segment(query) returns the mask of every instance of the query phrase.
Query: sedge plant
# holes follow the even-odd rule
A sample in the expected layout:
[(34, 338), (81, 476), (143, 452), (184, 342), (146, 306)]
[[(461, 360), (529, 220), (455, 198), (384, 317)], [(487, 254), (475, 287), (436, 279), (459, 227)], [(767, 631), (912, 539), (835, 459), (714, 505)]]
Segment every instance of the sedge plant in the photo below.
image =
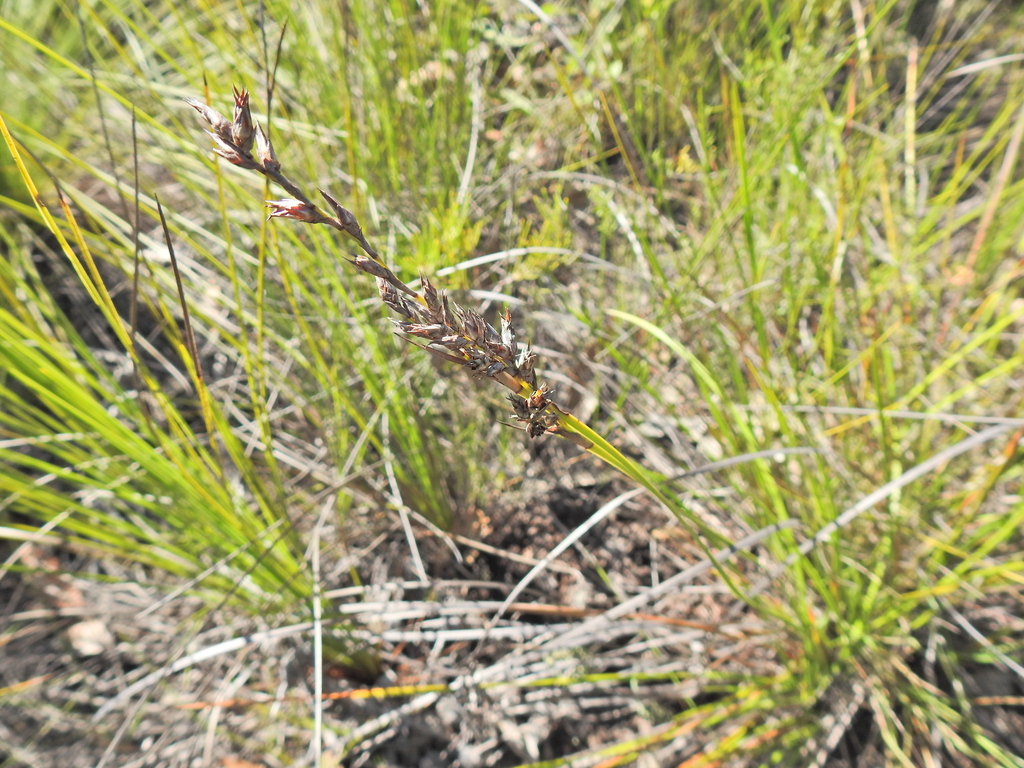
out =
[[(376, 279), (405, 337), (507, 392), (525, 430), (565, 437), (679, 505), (660, 477), (608, 451), (581, 423), (612, 417), (625, 434), (667, 424), (694, 438), (703, 461), (809, 443), (822, 449), (811, 461), (739, 463), (684, 491), (688, 503), (755, 529), (782, 521), (803, 527), (764, 542), (774, 579), (757, 608), (783, 639), (721, 637), (724, 665), (671, 690), (699, 693), (649, 733), (629, 739), (605, 729), (586, 751), (553, 763), (627, 765), (664, 748), (659, 764), (824, 764), (856, 713), (869, 711), (891, 764), (1021, 765), (974, 720), (986, 707), (962, 688), (973, 670), (1019, 658), (1021, 481), (1018, 434), (990, 431), (991, 419), (1020, 427), (1020, 214), (1019, 13), (993, 2), (945, 3), (934, 21), (909, 28), (910, 3), (683, 3), (592, 3), (577, 17), (569, 6), (430, 4), (413, 13), (388, 3), (327, 4), (288, 19), (289, 44), (275, 79), (289, 120), (274, 123), (274, 140), (289, 136), (290, 166), (332, 151), (348, 161), (331, 178), (363, 179), (386, 199), (389, 267), (356, 236), (358, 270)], [(284, 467), (289, 408), (306, 406), (312, 425), (338, 431), (337, 466), (387, 455), (382, 418), (389, 417), (399, 485), (428, 487), (430, 467), (409, 470), (416, 458), (498, 442), (466, 413), (467, 432), (418, 450), (433, 437), (418, 398), (448, 382), (400, 359), (358, 290), (353, 299), (336, 243), (235, 213), (244, 175), (203, 169), (165, 104), (200, 89), (200, 70), (215, 80), (261, 81), (258, 18), (247, 4), (193, 20), (169, 3), (124, 2), (96, 7), (97, 33), (113, 50), (127, 34), (123, 63), (93, 40), (97, 77), (40, 43), (46, 78), (9, 31), (2, 47), (10, 91), (68, 111), (60, 136), (36, 134), (3, 104), (10, 130), (62, 178), (73, 209), (49, 221), (30, 204), (49, 195), (4, 193), (22, 224), (4, 218), (4, 249), (26, 255), (0, 264), (3, 504), (62, 534), (75, 550), (137, 562), (178, 582), (215, 569), (189, 589), (213, 605), (227, 593), (260, 609), (305, 605), (314, 579), (303, 572), (301, 536), (281, 538), (288, 521), (325, 506), (317, 494), (341, 483), (327, 472)], [(129, 218), (85, 189), (132, 190), (107, 178), (89, 87), (103, 92), (108, 115), (136, 103), (149, 163), (166, 166), (204, 212), (168, 219), (181, 253), (234, 285), (211, 312), (208, 291), (188, 295), (201, 347), (218, 343), (244, 362), (246, 383), (231, 403), (212, 376), (207, 412), (187, 413), (139, 366), (166, 422), (153, 424), (33, 280), (28, 260), (35, 232), (50, 232), (117, 333), (121, 323), (86, 255), (132, 270)], [(396, 281), (411, 261), (433, 277), (437, 252), (453, 263), (496, 247), (530, 253), (507, 267), (511, 279), (553, 289), (581, 330), (572, 348), (612, 373), (589, 376), (603, 408), (597, 417), (541, 387), (511, 327), (478, 321), (426, 283)], [(545, 677), (552, 690), (599, 682), (598, 616), (572, 630), (585, 663), (560, 655), (568, 647), (540, 646), (534, 661), (559, 659), (566, 677)], [(324, 211), (267, 173), (256, 133), (246, 155), (287, 197), (275, 218), (316, 215), (345, 238), (362, 229), (325, 196)], [(152, 248), (143, 254), (141, 302), (152, 301), (179, 352), (180, 299)], [(621, 283), (589, 281), (580, 300), (550, 272), (583, 250), (633, 272)], [(775, 676), (743, 669), (744, 651), (773, 644)], [(619, 681), (644, 702), (656, 695), (628, 668)], [(202, 393), (192, 355), (180, 352), (185, 384)], [(522, 204), (537, 207), (537, 229), (513, 226)], [(277, 257), (283, 288), (253, 275)], [(365, 197), (353, 204), (366, 226), (382, 207)], [(496, 187), (518, 190), (509, 222)], [(502, 230), (489, 244), (476, 241), (481, 227)], [(669, 476), (682, 467), (649, 460), (643, 462)], [(482, 37), (493, 47), (478, 60), (469, 55)], [(513, 679), (507, 668), (491, 670), (496, 686)], [(142, 82), (125, 80), (142, 53)], [(968, 640), (972, 621), (987, 642)], [(445, 391), (470, 401), (462, 385)]]

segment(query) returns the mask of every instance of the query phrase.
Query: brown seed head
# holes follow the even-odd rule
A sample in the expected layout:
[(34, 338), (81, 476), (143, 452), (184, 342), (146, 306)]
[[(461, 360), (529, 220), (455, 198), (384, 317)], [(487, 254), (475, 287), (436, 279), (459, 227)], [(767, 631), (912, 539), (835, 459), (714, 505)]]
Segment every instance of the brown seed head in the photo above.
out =
[(422, 294), (425, 300), (427, 307), (433, 312), (439, 312), (441, 308), (441, 303), (439, 299), (438, 291), (425, 275), (421, 275)]
[[(396, 312), (410, 319), (424, 319), (421, 305), (410, 301), (403, 295), (386, 279), (378, 276), (377, 281), (378, 292), (383, 302)], [(400, 326), (400, 321), (393, 321)]]
[(247, 153), (252, 149), (254, 134), (254, 127), (249, 106), (249, 94), (247, 90), (234, 88), (233, 91), (235, 100), (234, 117), (231, 127), (231, 140), (239, 148)]
[[(510, 313), (506, 311), (500, 318), (500, 332), (478, 313), (462, 308), (422, 276), (422, 293), (418, 294), (396, 277), (367, 242), (356, 217), (327, 192), (319, 190), (334, 213), (333, 217), (324, 214), (291, 182), (280, 174), (281, 165), (264, 130), (253, 122), (249, 106), (249, 93), (243, 89), (234, 89), (234, 114), (232, 122), (199, 100), (185, 99), (209, 125), (217, 154), (238, 167), (260, 171), (276, 181), (295, 197), (267, 201), (268, 218), (284, 218), (309, 223), (325, 223), (349, 235), (357, 241), (368, 256), (353, 254), (352, 264), (359, 270), (375, 277), (382, 301), (405, 320), (391, 320), (408, 341), (442, 359), (465, 367), (478, 377), (488, 377), (512, 391), (510, 399), (516, 418), (534, 438), (549, 432), (561, 432), (559, 409), (548, 397), (549, 391), (544, 385), (537, 387), (533, 352), (518, 344)], [(585, 441), (573, 440), (586, 449)]]
[(231, 142), (222, 138), (212, 130), (206, 132), (213, 138), (215, 145), (214, 152), (232, 164), (244, 169), (251, 170), (257, 170), (261, 167), (247, 152), (243, 152), (241, 149)]
[(255, 128), (255, 151), (257, 159), (265, 170), (271, 173), (276, 173), (280, 171), (281, 165), (278, 159), (271, 143), (261, 126), (258, 123)]
[(357, 220), (353, 213), (345, 208), (332, 196), (322, 189), (317, 189), (335, 212), (336, 219), (332, 220), (333, 225), (349, 235), (358, 242), (361, 248), (374, 259), (379, 261), (380, 257), (367, 241)]
[(231, 122), (221, 114), (198, 99), (188, 97), (183, 100), (195, 109), (201, 117), (210, 127), (214, 137), (222, 139), (227, 142), (231, 142)]
[(536, 356), (527, 348), (520, 352), (516, 362), (516, 368), (519, 378), (532, 388), (536, 388), (537, 382), (536, 373), (534, 369), (534, 363)]
[(353, 254), (353, 259), (349, 260), (352, 265), (357, 269), (361, 271), (372, 275), (376, 277), (390, 281), (395, 279), (393, 274), (390, 269), (376, 261), (366, 256), (362, 255)]
[(267, 218), (283, 218), (296, 220), (308, 223), (320, 223), (325, 219), (312, 205), (300, 200), (288, 198), (279, 200), (266, 201), (266, 206), (272, 210)]
[(345, 208), (332, 196), (322, 189), (318, 188), (318, 190), (334, 211), (337, 218), (338, 222), (345, 231), (362, 244), (365, 240), (362, 230), (355, 216), (352, 212)]

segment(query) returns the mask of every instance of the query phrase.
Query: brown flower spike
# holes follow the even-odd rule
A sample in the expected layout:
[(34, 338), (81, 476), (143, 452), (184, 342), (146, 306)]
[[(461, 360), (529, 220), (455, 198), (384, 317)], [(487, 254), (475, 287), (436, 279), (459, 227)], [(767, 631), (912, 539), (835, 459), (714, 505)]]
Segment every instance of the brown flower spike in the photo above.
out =
[(426, 277), (421, 277), (422, 292), (415, 291), (398, 278), (368, 243), (355, 216), (324, 190), (318, 190), (333, 211), (333, 216), (325, 214), (299, 187), (282, 174), (280, 162), (264, 129), (252, 120), (247, 90), (234, 88), (234, 110), (232, 121), (196, 98), (185, 99), (209, 126), (208, 132), (215, 144), (214, 153), (242, 169), (257, 171), (283, 188), (292, 197), (268, 201), (269, 218), (284, 218), (311, 224), (326, 224), (356, 241), (366, 255), (356, 254), (349, 261), (356, 269), (375, 278), (381, 300), (402, 319), (392, 320), (404, 337), (441, 359), (467, 367), (475, 376), (493, 379), (511, 391), (509, 398), (515, 416), (532, 438), (547, 433), (559, 433), (588, 449), (586, 442), (560, 428), (560, 418), (567, 415), (547, 398), (550, 390), (543, 384), (538, 386), (534, 369), (535, 356), (528, 347), (519, 347), (509, 311), (502, 314), (500, 333), (479, 314), (461, 307), (436, 288)]

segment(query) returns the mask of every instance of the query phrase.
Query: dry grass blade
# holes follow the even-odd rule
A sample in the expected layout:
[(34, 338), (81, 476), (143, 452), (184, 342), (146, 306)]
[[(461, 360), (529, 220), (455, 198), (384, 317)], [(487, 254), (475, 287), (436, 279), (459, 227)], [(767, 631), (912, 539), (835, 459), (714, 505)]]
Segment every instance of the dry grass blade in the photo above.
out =
[(194, 653), (183, 656), (172, 663), (148, 675), (133, 683), (99, 707), (92, 718), (94, 722), (99, 722), (108, 714), (130, 700), (137, 694), (146, 690), (162, 680), (203, 661), (237, 651), (247, 646), (267, 641), (303, 634), (314, 629), (314, 623), (310, 621), (290, 626), (281, 627), (227, 640), (202, 649)]
[(554, 560), (595, 526), (624, 504), (642, 493), (644, 489), (640, 488), (619, 495), (604, 505), (567, 536), (553, 549), (524, 577), (520, 581), (509, 594), (492, 619), (489, 626), (493, 627), (508, 610), (518, 597), (535, 578), (542, 571)]
[(169, 258), (178, 293), (179, 301), (183, 317), (184, 332), (187, 349), (192, 361), (199, 390), (203, 391), (203, 374), (202, 367), (191, 321), (180, 272), (174, 250), (171, 235), (158, 197), (156, 201)]

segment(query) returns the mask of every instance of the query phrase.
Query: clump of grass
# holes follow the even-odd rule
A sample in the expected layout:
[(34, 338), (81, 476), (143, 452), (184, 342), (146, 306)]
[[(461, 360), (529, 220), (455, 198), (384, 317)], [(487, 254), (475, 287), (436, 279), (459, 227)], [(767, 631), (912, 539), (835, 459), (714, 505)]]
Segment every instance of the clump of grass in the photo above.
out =
[[(289, 120), (274, 123), (276, 142), (290, 138), (291, 171), (328, 153), (388, 201), (355, 205), (397, 275), (412, 261), (432, 275), (440, 253), (452, 263), (490, 249), (598, 254), (603, 268), (623, 271), (635, 262), (642, 283), (578, 280), (579, 271), (524, 262), (508, 271), (519, 289), (565, 302), (582, 329), (563, 348), (600, 404), (591, 425), (612, 418), (628, 439), (657, 427), (642, 460), (667, 475), (679, 472), (672, 460), (716, 474), (670, 486), (589, 437), (567, 412), (515, 413), (539, 388), (496, 320), (490, 334), (422, 284), (377, 275), (379, 255), (356, 236), (362, 272), (384, 282), (400, 333), (513, 396), (514, 415), (537, 434), (561, 434), (705, 518), (725, 521), (738, 544), (764, 526), (787, 524), (731, 573), (750, 601), (722, 607), (734, 616), (753, 603), (751, 634), (712, 624), (699, 636), (708, 653), (689, 664), (687, 642), (660, 645), (659, 623), (625, 626), (649, 600), (687, 592), (679, 578), (707, 565), (686, 539), (659, 584), (536, 645), (509, 605), (458, 606), (465, 623), (496, 621), (519, 635), (502, 659), (484, 670), (460, 656), (446, 669), (424, 666), (422, 693), (444, 687), (448, 670), (471, 668), (448, 691), (507, 714), (530, 663), (549, 678), (523, 695), (511, 717), (531, 726), (552, 702), (585, 701), (580, 687), (612, 684), (624, 706), (646, 711), (643, 727), (617, 731), (604, 720), (581, 740), (588, 752), (563, 757), (570, 765), (635, 763), (635, 753), (671, 765), (824, 765), (847, 734), (875, 741), (891, 763), (1019, 766), (970, 689), (971, 670), (1020, 661), (1019, 77), (995, 54), (1019, 51), (1019, 13), (995, 2), (944, 4), (948, 11), (908, 45), (907, 4), (753, 2), (691, 8), (674, 0), (593, 4), (587, 12), (443, 2), (404, 15), (381, 3), (323, 4), (287, 21), (302, 43), (286, 49), (276, 80)], [(79, 232), (71, 212), (52, 222), (19, 185), (20, 217), (0, 217), (0, 509), (33, 521), (14, 535), (58, 534), (111, 578), (159, 589), (169, 581), (215, 607), (227, 598), (279, 625), (296, 622), (323, 587), (348, 585), (304, 561), (321, 542), (301, 521), (346, 514), (352, 492), (347, 477), (393, 463), (401, 493), (376, 487), (360, 511), (388, 514), (404, 502), (442, 526), (443, 493), (416, 498), (442, 476), (424, 456), (443, 464), (462, 451), (465, 484), (498, 495), (484, 445), (512, 441), (511, 430), (483, 431), (465, 381), (432, 380), (423, 355), (399, 355), (330, 241), (263, 224), (259, 233), (232, 210), (250, 174), (210, 175), (170, 124), (164, 98), (197, 92), (202, 73), (258, 83), (267, 57), (252, 56), (266, 30), (238, 11), (177, 23), (179, 8), (163, 2), (127, 2), (130, 48), (146, 53), (146, 91), (124, 80), (136, 60), (98, 62), (98, 87), (135, 106), (148, 131), (141, 152), (205, 208), (170, 221), (201, 346), (219, 349), (242, 373), (197, 379), (180, 339), (181, 303), (169, 273), (146, 254), (140, 301), (153, 302), (162, 318), (183, 389), (210, 392), (208, 424), (139, 367), (167, 423), (150, 424), (132, 396), (140, 387), (109, 376), (109, 355), (121, 336), (96, 353), (35, 285), (38, 231), (67, 236), (66, 256), (114, 329), (122, 329), (88, 254), (110, 265), (132, 265), (129, 218), (80, 184), (79, 163), (113, 197), (87, 77), (55, 52), (40, 73), (37, 56), (1, 44), (12, 93), (31, 93), (33, 105), (59, 105), (63, 135), (34, 136), (4, 102), (4, 118), (64, 182), (76, 212), (96, 212)], [(395, 598), (391, 627), (417, 633), (384, 640), (380, 650), (437, 660), (418, 622), (461, 591), (432, 584), (428, 605)], [(395, 723), (427, 700), (397, 704), (347, 735), (352, 763), (380, 756)], [(381, 568), (350, 559), (352, 591), (408, 575), (406, 551), (399, 543)], [(302, 463), (274, 467), (295, 434), (324, 438), (312, 477)], [(499, 745), (484, 761), (510, 762), (503, 731), (434, 732), (450, 744)], [(195, 269), (231, 279), (235, 301), (195, 299)], [(355, 237), (327, 197), (322, 210), (283, 185), (285, 213), (318, 211)], [(184, 647), (187, 622), (133, 656), (159, 668), (167, 646)], [(358, 546), (375, 524), (360, 517), (322, 551)], [(822, 449), (813, 461), (771, 461), (776, 452), (807, 443)], [(135, 690), (106, 674), (91, 691), (94, 700)], [(258, 132), (244, 154), (279, 173)], [(696, 618), (686, 607), (647, 603), (666, 622)], [(669, 441), (701, 440), (692, 455), (657, 456)], [(972, 115), (991, 91), (1004, 104), (980, 121)], [(709, 466), (704, 461), (760, 452), (754, 463)], [(151, 701), (144, 720), (165, 727), (167, 707)], [(964, 439), (971, 418), (1005, 422)], [(278, 763), (307, 745), (276, 739)], [(495, 41), (480, 59), (470, 59), (477, 36)], [(402, 686), (372, 692), (397, 699), (417, 692)], [(110, 561), (142, 564), (147, 574), (115, 569)], [(550, 346), (551, 326), (540, 326), (534, 344)], [(72, 696), (80, 696), (78, 668), (69, 667)], [(663, 548), (660, 529), (648, 533), (652, 551)], [(60, 690), (37, 698), (44, 708), (60, 700)], [(278, 681), (253, 679), (261, 695)]]

